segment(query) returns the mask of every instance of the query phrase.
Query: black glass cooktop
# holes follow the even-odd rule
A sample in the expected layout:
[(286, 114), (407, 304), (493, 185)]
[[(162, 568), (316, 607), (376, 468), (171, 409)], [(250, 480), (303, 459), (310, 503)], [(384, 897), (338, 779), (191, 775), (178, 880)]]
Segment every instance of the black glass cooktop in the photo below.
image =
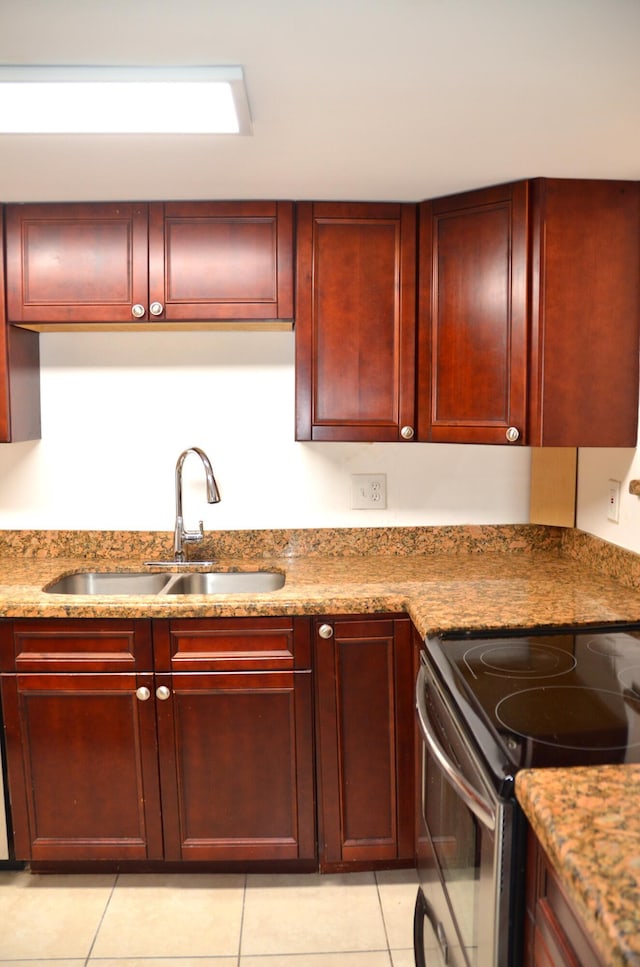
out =
[(640, 762), (640, 627), (628, 629), (600, 629), (592, 631), (508, 633), (497, 637), (446, 637), (426, 640), (426, 652), (439, 670), (462, 715), (491, 764), (498, 760), (515, 771), (519, 768), (631, 762)]

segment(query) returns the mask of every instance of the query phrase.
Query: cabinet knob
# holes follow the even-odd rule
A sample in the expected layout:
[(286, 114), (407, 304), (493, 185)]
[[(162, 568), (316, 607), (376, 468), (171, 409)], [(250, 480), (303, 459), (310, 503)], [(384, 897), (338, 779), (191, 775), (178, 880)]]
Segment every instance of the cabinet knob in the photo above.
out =
[(318, 633), (321, 638), (326, 639), (333, 637), (333, 629), (331, 625), (327, 624), (321, 624), (318, 630)]
[(507, 429), (506, 434), (506, 439), (511, 443), (515, 442), (520, 438), (520, 431), (516, 427), (512, 426)]
[(149, 307), (150, 314), (154, 316), (158, 316), (162, 314), (164, 310), (163, 304), (159, 302), (152, 302)]
[(136, 697), (141, 701), (147, 701), (150, 697), (151, 693), (148, 687), (142, 686), (137, 688), (136, 693)]
[(132, 316), (135, 318), (140, 318), (144, 317), (145, 313), (145, 307), (141, 304), (134, 304), (131, 309)]
[(156, 693), (157, 698), (161, 701), (165, 701), (170, 698), (171, 693), (170, 689), (166, 686), (162, 685), (157, 688)]
[(414, 432), (415, 432), (413, 427), (407, 425), (402, 427), (400, 433), (403, 439), (407, 440), (411, 440), (414, 436)]

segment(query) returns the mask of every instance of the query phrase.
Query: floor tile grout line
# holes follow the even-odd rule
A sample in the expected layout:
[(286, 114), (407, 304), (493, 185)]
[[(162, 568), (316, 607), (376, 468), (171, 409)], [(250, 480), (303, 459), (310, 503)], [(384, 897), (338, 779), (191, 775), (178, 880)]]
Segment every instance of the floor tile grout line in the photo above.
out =
[(84, 961), (84, 967), (88, 967), (91, 957), (94, 948), (107, 911), (114, 894), (120, 876), (117, 872), (105, 905), (96, 928), (95, 932), (86, 957)]
[(244, 922), (248, 881), (248, 874), (244, 873), (244, 880), (242, 901), (238, 944), (237, 967), (240, 967), (242, 954), (242, 945)]
[(374, 879), (380, 912), (386, 944), (387, 951), (390, 967), (393, 967), (393, 963), (389, 939), (386, 921), (385, 919), (379, 880), (376, 871), (374, 871)]

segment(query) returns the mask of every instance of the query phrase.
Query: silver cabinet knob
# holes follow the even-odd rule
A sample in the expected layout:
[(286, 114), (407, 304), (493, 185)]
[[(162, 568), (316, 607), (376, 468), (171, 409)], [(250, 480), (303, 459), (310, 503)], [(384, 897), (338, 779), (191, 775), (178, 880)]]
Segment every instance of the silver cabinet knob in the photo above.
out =
[(319, 636), (324, 639), (330, 639), (333, 635), (333, 629), (331, 625), (327, 624), (323, 624), (319, 626), (318, 632)]
[(520, 438), (520, 431), (516, 427), (512, 426), (507, 429), (506, 434), (506, 439), (510, 442), (515, 442)]
[(132, 316), (135, 318), (140, 318), (144, 317), (145, 313), (145, 307), (141, 304), (134, 304), (131, 309)]
[(162, 701), (165, 701), (170, 698), (171, 693), (170, 689), (166, 686), (162, 685), (157, 688), (156, 693), (157, 698)]
[(141, 701), (147, 701), (150, 697), (151, 693), (148, 687), (142, 686), (137, 688), (136, 693), (136, 697)]
[(407, 440), (411, 440), (414, 436), (414, 428), (410, 426), (402, 426), (400, 433), (403, 439)]
[(149, 307), (150, 314), (154, 316), (158, 316), (162, 314), (164, 310), (164, 306), (159, 302), (152, 302)]

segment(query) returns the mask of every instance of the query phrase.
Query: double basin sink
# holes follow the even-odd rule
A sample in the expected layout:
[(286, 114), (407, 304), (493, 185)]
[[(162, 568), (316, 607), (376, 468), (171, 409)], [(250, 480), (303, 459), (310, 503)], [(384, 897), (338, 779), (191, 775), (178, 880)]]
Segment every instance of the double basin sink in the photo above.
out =
[(46, 593), (80, 595), (126, 595), (195, 594), (204, 595), (269, 592), (284, 587), (285, 575), (274, 571), (254, 571), (250, 572), (195, 572), (185, 573), (163, 572), (84, 572), (68, 575), (43, 588)]

